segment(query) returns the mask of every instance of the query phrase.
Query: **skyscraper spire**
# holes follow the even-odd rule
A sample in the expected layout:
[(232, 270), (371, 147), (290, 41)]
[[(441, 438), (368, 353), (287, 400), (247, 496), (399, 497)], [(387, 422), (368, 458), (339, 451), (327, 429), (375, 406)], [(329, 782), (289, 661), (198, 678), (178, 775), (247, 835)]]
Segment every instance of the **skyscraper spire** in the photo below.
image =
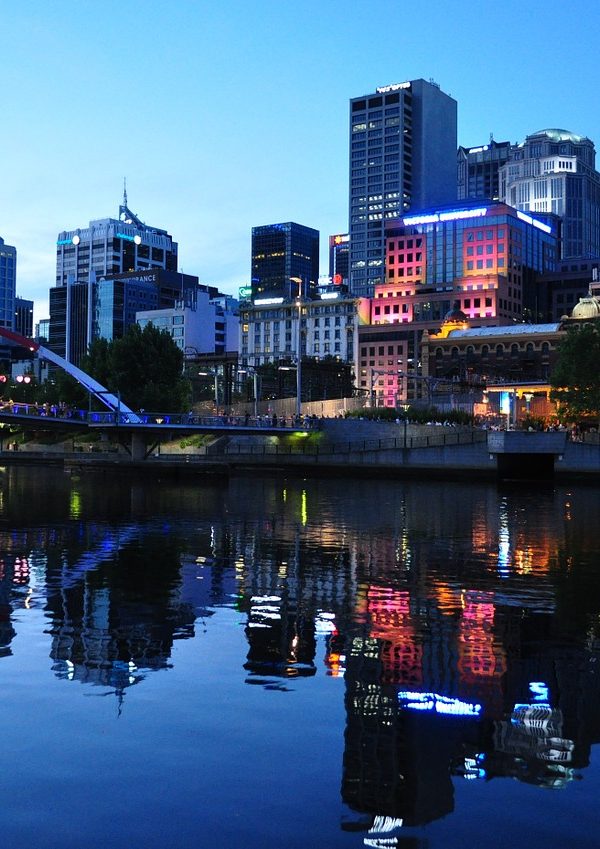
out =
[(123, 206), (127, 207), (128, 202), (127, 199), (126, 178), (125, 176), (124, 178), (123, 199)]

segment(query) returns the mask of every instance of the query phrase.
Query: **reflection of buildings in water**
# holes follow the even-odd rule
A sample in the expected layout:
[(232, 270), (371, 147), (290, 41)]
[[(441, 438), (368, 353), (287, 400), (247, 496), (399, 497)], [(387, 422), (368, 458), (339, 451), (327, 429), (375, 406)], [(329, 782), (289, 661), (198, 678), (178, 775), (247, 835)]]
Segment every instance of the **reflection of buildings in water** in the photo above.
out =
[(548, 704), (534, 703), (517, 705), (508, 719), (495, 723), (494, 742), (494, 763), (489, 765), (495, 774), (511, 775), (525, 781), (539, 785), (553, 787), (563, 786), (573, 778), (572, 762), (575, 745), (573, 741), (562, 736), (563, 720), (562, 711), (551, 708)]
[(503, 701), (500, 680), (506, 672), (506, 658), (504, 649), (494, 631), (495, 607), (493, 593), (468, 590), (463, 593), (462, 602), (462, 612), (458, 632), (458, 669), (461, 682), (468, 687), (471, 697), (485, 699), (487, 713), (501, 710)]
[[(144, 671), (167, 668), (174, 640), (194, 636), (194, 615), (191, 607), (180, 601), (179, 564), (170, 560), (166, 551), (157, 563), (146, 559), (151, 546), (142, 549), (132, 548), (125, 553), (121, 568), (111, 560), (94, 564), (93, 570), (86, 568), (87, 561), (63, 570), (48, 569), (47, 610), (53, 620), (49, 632), (52, 636), (51, 657), (55, 662), (53, 669), (59, 677), (113, 687), (119, 692), (142, 679)], [(61, 585), (60, 572), (64, 570), (65, 584)]]
[(314, 662), (316, 645), (314, 619), (298, 610), (294, 603), (290, 603), (279, 596), (252, 596), (248, 613), (248, 622), (246, 628), (249, 650), (244, 668), (254, 675), (271, 675), (288, 678), (314, 675), (316, 671)]
[(347, 716), (342, 784), (343, 801), (356, 811), (400, 819), (408, 826), (422, 825), (453, 811), (453, 789), (447, 765), (461, 742), (460, 721), (456, 719), (450, 728), (437, 713), (405, 709), (400, 705), (396, 687), (381, 684), (382, 669), (380, 640), (355, 636), (348, 652), (345, 697)]
[[(511, 597), (509, 606), (498, 606), (494, 592), (479, 590), (454, 591), (450, 585), (436, 584), (432, 601), (422, 597), (414, 590), (391, 586), (361, 585), (355, 614), (364, 634), (350, 639), (345, 675), (347, 720), (342, 785), (342, 798), (354, 811), (403, 818), (405, 825), (424, 824), (452, 810), (453, 799), (450, 773), (470, 779), (510, 775), (539, 785), (558, 787), (573, 778), (573, 771), (582, 761), (576, 735), (583, 732), (584, 705), (592, 705), (592, 692), (600, 687), (600, 681), (590, 682), (589, 669), (582, 670), (583, 654), (562, 664), (551, 641), (547, 656), (539, 655), (539, 645), (526, 663), (524, 656), (530, 652), (530, 640), (544, 633), (544, 622), (556, 621), (546, 614), (534, 627), (527, 615), (527, 590), (520, 588), (521, 606)], [(531, 699), (554, 692), (554, 704), (526, 706), (507, 715), (506, 703), (522, 690), (533, 671), (554, 668), (558, 676), (550, 688), (538, 682)], [(570, 722), (565, 719), (560, 693), (580, 694), (569, 706)], [(536, 710), (542, 710), (542, 728), (537, 722)], [(537, 614), (539, 601), (534, 594), (533, 611)], [(596, 718), (594, 731), (597, 739), (600, 718)], [(508, 664), (508, 657), (514, 657), (512, 670)], [(571, 668), (571, 680), (564, 680)]]
[[(287, 534), (278, 533), (274, 536), (274, 525), (266, 520), (257, 525), (245, 526), (240, 531), (235, 550), (235, 567), (238, 584), (238, 608), (248, 614), (246, 633), (250, 647), (245, 668), (256, 674), (268, 674), (284, 676), (311, 675), (315, 673), (316, 635), (328, 637), (342, 626), (352, 610), (351, 600), (355, 583), (355, 565), (343, 549), (322, 547), (300, 536), (298, 528), (292, 526)], [(330, 671), (344, 662), (338, 656), (337, 660), (330, 658)], [(339, 615), (334, 615), (331, 610), (340, 611)]]
[(27, 558), (5, 554), (0, 559), (0, 657), (12, 655), (10, 645), (16, 633), (12, 623), (12, 612), (16, 596), (23, 594), (23, 603), (27, 605), (29, 583), (30, 579), (30, 566)]
[(485, 702), (487, 709), (502, 711), (502, 679), (506, 670), (506, 658), (502, 644), (495, 631), (495, 609), (493, 593), (469, 590), (454, 594), (448, 586), (434, 585), (433, 599), (422, 598), (417, 590), (372, 584), (359, 587), (355, 616), (368, 630), (369, 637), (378, 641), (381, 666), (380, 684), (398, 684), (405, 690), (423, 689), (462, 698), (469, 702)]
[(381, 683), (393, 683), (416, 689), (422, 684), (422, 666), (423, 654), (422, 639), (417, 634), (411, 620), (410, 605), (410, 596), (408, 590), (401, 590), (388, 587), (369, 585), (366, 594), (366, 600), (370, 623), (370, 637), (382, 640), (380, 656), (382, 667)]

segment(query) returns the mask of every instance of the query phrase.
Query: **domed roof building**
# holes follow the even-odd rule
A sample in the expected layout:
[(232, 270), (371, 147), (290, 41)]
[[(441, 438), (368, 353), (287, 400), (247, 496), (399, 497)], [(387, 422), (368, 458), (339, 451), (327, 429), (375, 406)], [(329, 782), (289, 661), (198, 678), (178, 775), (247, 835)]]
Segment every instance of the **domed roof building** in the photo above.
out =
[(518, 146), (523, 147), (529, 140), (543, 139), (547, 139), (553, 142), (571, 142), (574, 144), (580, 144), (583, 142), (591, 142), (588, 138), (583, 136), (577, 135), (565, 129), (553, 128), (538, 131), (526, 137), (528, 138)]
[(596, 297), (591, 296), (582, 298), (572, 311), (570, 319), (586, 320), (598, 318), (600, 317), (600, 300)]
[(523, 142), (512, 147), (508, 161), (499, 169), (500, 199), (523, 213), (535, 215), (551, 224), (554, 216), (562, 220), (560, 258), (591, 257), (600, 256), (600, 229), (597, 223), (600, 219), (600, 174), (596, 171), (594, 143), (588, 138), (563, 128), (545, 128), (527, 136)]
[(593, 282), (590, 285), (588, 294), (580, 299), (573, 309), (570, 316), (563, 316), (562, 322), (565, 329), (573, 322), (586, 322), (600, 319), (600, 284)]

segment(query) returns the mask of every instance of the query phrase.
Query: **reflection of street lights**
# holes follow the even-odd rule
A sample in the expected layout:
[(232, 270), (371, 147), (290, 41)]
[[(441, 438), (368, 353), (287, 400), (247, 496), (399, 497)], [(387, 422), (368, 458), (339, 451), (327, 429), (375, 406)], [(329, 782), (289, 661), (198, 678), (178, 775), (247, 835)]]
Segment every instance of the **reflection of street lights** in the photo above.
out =
[(296, 413), (297, 417), (301, 417), (301, 381), (302, 383), (301, 372), (302, 359), (301, 342), (302, 338), (301, 331), (302, 301), (302, 278), (298, 277), (291, 277), (289, 281), (298, 283), (298, 295), (295, 302), (298, 311), (297, 324), (297, 359), (296, 382)]

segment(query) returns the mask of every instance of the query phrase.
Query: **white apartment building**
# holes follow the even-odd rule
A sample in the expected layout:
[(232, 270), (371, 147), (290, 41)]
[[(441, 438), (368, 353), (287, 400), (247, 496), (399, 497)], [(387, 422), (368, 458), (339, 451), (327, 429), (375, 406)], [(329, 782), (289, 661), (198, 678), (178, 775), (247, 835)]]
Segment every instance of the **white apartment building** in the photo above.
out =
[(237, 351), (239, 321), (237, 300), (230, 296), (221, 294), (212, 298), (210, 292), (198, 289), (195, 293), (195, 302), (190, 305), (179, 301), (174, 308), (140, 311), (136, 312), (136, 321), (142, 328), (150, 323), (162, 330), (167, 330), (184, 354), (191, 357), (201, 354), (221, 354)]
[(320, 358), (332, 357), (356, 365), (358, 349), (358, 326), (369, 322), (369, 299), (353, 298), (332, 292), (323, 294), (319, 299), (300, 302), (286, 301), (282, 298), (264, 298), (240, 306), (239, 349), (239, 365), (253, 367), (282, 360), (296, 360), (299, 349), (302, 356)]

